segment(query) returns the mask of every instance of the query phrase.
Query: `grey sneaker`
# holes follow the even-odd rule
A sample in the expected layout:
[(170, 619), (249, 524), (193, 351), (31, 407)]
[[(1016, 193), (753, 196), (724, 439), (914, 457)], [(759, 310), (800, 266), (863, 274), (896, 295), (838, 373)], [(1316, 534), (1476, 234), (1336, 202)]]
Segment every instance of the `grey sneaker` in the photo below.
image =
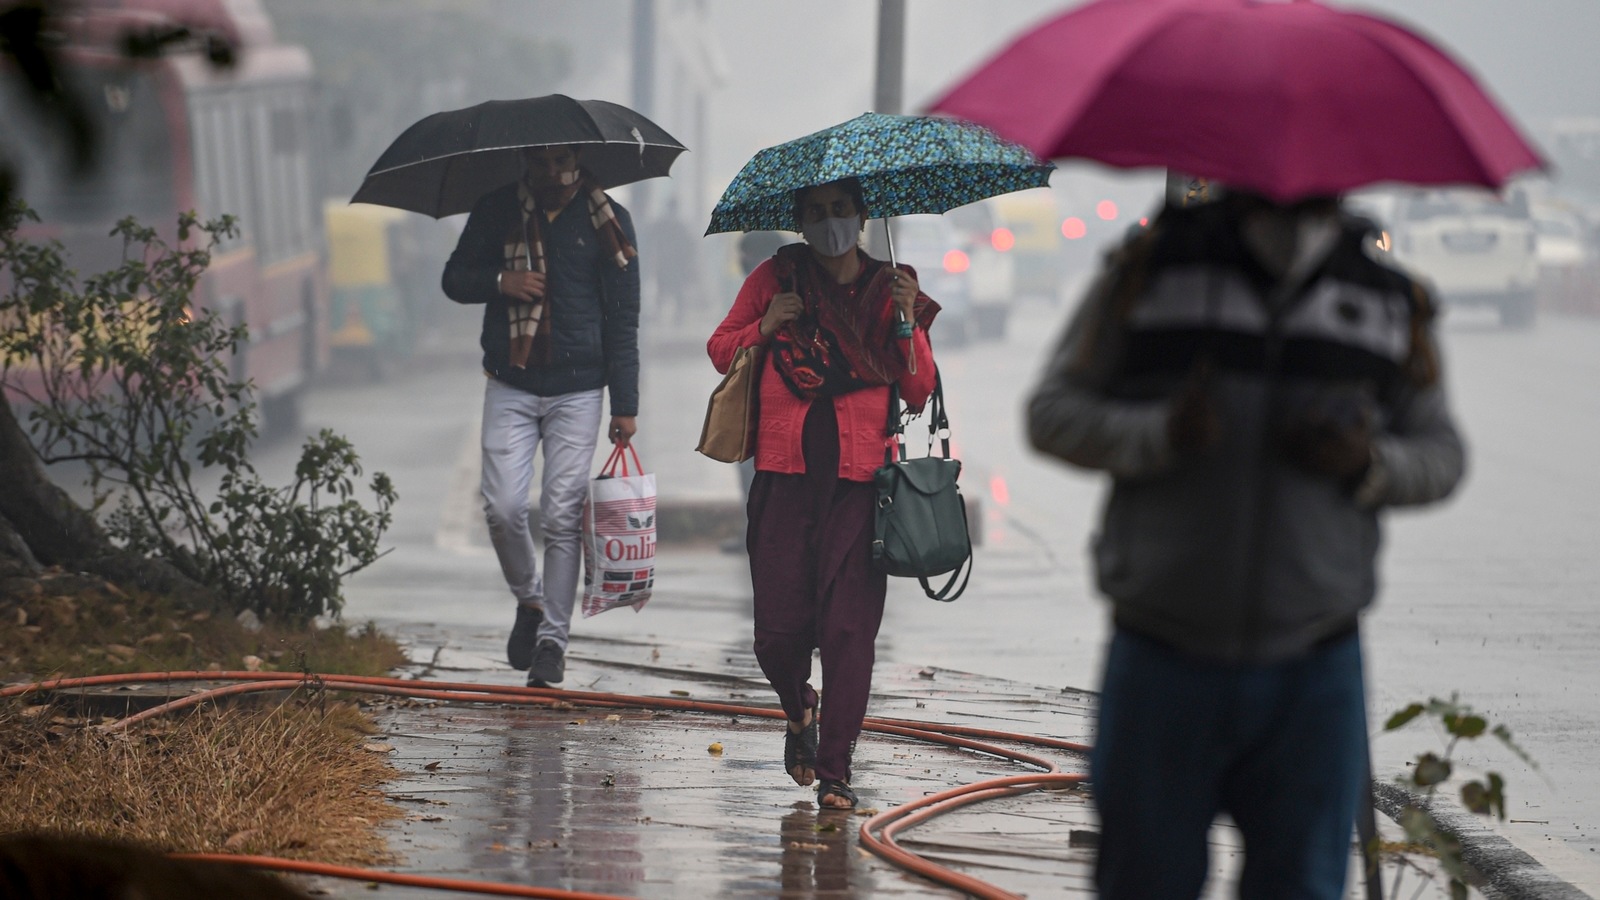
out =
[(543, 618), (543, 614), (541, 608), (518, 604), (515, 622), (507, 644), (507, 657), (512, 667), (518, 670), (528, 670), (533, 662), (538, 630)]
[(529, 673), (527, 684), (532, 687), (545, 687), (562, 682), (564, 678), (564, 650), (552, 640), (539, 641)]

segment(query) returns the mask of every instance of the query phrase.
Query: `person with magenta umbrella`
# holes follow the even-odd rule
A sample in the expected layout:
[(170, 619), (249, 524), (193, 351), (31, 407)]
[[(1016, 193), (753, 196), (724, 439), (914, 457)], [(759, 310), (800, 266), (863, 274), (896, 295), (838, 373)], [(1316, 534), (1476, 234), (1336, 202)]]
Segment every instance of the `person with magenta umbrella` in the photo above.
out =
[(1073, 465), (1109, 473), (1112, 488), (1092, 551), (1099, 590), (1110, 599), (1113, 635), (1106, 657), (1090, 776), (1101, 829), (1095, 879), (1101, 897), (1194, 898), (1204, 889), (1211, 821), (1225, 811), (1241, 829), (1246, 853), (1238, 891), (1243, 898), (1339, 898), (1359, 809), (1369, 897), (1382, 894), (1375, 872), (1359, 619), (1376, 594), (1380, 515), (1387, 507), (1437, 502), (1451, 493), (1463, 477), (1466, 452), (1449, 409), (1427, 287), (1369, 254), (1370, 224), (1343, 211), (1340, 194), (1374, 182), (1500, 186), (1514, 173), (1539, 166), (1541, 160), (1463, 69), (1426, 41), (1387, 20), (1313, 3), (1240, 0), (1097, 0), (1037, 26), (952, 88), (933, 109), (984, 124), (1045, 158), (1080, 157), (1122, 167), (1161, 166), (1208, 180), (1206, 202), (1173, 202), (1110, 256), (1047, 363), (1028, 403), (1027, 429), (1034, 448)]

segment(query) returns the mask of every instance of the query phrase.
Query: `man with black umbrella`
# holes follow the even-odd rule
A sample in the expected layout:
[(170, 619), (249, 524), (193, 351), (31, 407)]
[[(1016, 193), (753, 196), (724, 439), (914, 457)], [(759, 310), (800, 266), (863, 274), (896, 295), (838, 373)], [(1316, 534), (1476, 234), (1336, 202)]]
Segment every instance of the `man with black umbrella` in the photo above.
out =
[[(481, 342), (487, 379), (482, 428), (482, 491), (491, 539), (518, 610), (506, 651), (512, 666), (529, 671), (528, 685), (542, 687), (561, 682), (581, 562), (581, 517), (600, 424), (602, 389), (609, 390), (611, 419), (606, 433), (613, 443), (628, 444), (636, 432), (639, 365), (637, 337), (641, 286), (631, 216), (584, 175), (580, 148), (558, 144), (522, 150), (523, 178), (484, 196), (475, 205), (443, 275), (443, 291), (457, 303), (485, 305)], [(529, 519), (529, 491), (539, 444), (544, 448), (539, 515), (544, 547), (543, 577), (537, 566)]]

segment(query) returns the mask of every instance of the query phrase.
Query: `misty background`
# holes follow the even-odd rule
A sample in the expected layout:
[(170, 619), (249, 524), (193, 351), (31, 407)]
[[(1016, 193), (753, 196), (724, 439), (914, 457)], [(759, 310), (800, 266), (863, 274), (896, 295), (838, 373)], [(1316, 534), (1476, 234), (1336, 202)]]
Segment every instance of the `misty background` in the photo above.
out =
[[(282, 40), (307, 46), (313, 58), (319, 88), (313, 113), (327, 163), (319, 168), (325, 195), (349, 197), (370, 163), (405, 126), (431, 112), (497, 99), (555, 93), (620, 102), (640, 109), (690, 147), (671, 177), (615, 191), (642, 224), (668, 215), (699, 235), (721, 190), (755, 151), (848, 119), (872, 107), (878, 4), (858, 0), (812, 0), (802, 3), (751, 3), (744, 0), (588, 0), (584, 3), (414, 0), (263, 0)], [(1535, 4), (1509, 4), (1492, 0), (1384, 0), (1355, 6), (1398, 19), (1436, 40), (1468, 66), (1554, 161), (1557, 182), (1568, 175), (1549, 138), (1558, 120), (1600, 116), (1599, 4), (1586, 0), (1543, 0)], [(906, 12), (905, 112), (916, 112), (1030, 26), (1077, 4), (1032, 0), (974, 3), (964, 0), (911, 0)], [(1094, 164), (1063, 162), (1051, 186), (1061, 215), (1081, 215), (1095, 227), (1094, 204), (1108, 198), (1135, 216), (1154, 208), (1160, 173), (1113, 171)], [(700, 242), (703, 291), (726, 292), (733, 237), (722, 234)], [(1583, 171), (1571, 187), (1588, 204), (1600, 204), (1600, 178)], [(1102, 246), (1121, 237), (1124, 223), (1091, 229), (1084, 244)]]

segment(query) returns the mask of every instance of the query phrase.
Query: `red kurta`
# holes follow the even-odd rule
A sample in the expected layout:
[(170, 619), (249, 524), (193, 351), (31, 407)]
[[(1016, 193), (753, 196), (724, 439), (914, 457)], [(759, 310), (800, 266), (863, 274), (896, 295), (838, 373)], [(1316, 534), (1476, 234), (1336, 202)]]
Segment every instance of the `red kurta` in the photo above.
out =
[[(760, 402), (755, 462), (757, 470), (789, 474), (805, 473), (802, 438), (807, 413), (813, 401), (796, 396), (784, 383), (768, 354), (760, 372)], [(853, 481), (871, 481), (875, 470), (884, 464), (889, 386), (873, 386), (833, 397), (840, 443), (838, 478)], [(727, 316), (707, 342), (707, 351), (717, 371), (726, 373), (738, 348), (768, 343), (758, 327), (774, 295), (782, 291), (772, 259), (765, 260), (748, 276)], [(901, 378), (899, 385), (902, 399), (910, 408), (921, 409), (935, 387), (935, 362), (926, 333), (917, 326), (910, 341), (900, 344), (913, 347), (918, 370)]]

